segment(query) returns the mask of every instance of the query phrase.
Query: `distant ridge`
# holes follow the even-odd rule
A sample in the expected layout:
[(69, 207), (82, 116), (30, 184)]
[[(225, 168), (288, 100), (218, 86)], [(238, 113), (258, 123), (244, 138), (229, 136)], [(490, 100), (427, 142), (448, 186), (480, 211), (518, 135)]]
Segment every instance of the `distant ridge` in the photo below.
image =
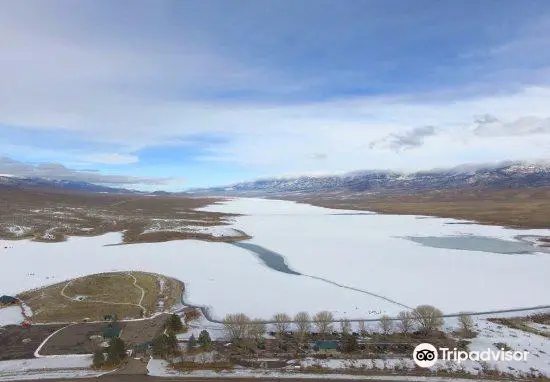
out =
[(464, 165), (448, 169), (438, 169), (408, 173), (392, 171), (371, 170), (357, 171), (339, 175), (304, 176), (262, 179), (225, 186), (188, 190), (190, 194), (230, 196), (266, 196), (306, 194), (380, 194), (472, 188), (485, 188), (496, 189), (542, 187), (550, 186), (550, 163), (506, 162), (492, 165)]
[(102, 193), (139, 193), (136, 191), (127, 189), (104, 186), (81, 181), (61, 180), (52, 180), (43, 178), (33, 177), (21, 178), (4, 174), (0, 174), (0, 188), (40, 189), (45, 190), (60, 190), (85, 192)]

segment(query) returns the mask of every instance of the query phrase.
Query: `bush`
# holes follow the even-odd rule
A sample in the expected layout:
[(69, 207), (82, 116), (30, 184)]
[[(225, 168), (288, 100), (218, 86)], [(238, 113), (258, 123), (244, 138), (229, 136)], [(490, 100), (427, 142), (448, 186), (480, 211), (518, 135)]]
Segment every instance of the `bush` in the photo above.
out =
[(443, 314), (440, 310), (432, 306), (428, 305), (420, 305), (412, 311), (412, 315), (413, 319), (417, 322), (421, 331), (426, 335), (432, 331), (439, 330), (443, 325), (443, 318), (441, 317)]
[(463, 312), (461, 312), (458, 318), (462, 334), (467, 337), (472, 335), (474, 331), (474, 323), (472, 317), (472, 316), (467, 313)]
[(201, 314), (199, 310), (197, 309), (193, 309), (195, 310), (191, 310), (184, 313), (184, 318), (186, 323), (200, 318), (201, 316)]
[(379, 325), (381, 330), (384, 335), (388, 335), (391, 334), (393, 327), (393, 323), (390, 318), (386, 315), (382, 315), (380, 318)]
[(399, 320), (398, 325), (398, 329), (399, 329), (401, 333), (405, 334), (405, 335), (412, 331), (413, 323), (413, 318), (411, 312), (407, 311), (401, 311), (397, 316)]
[(102, 351), (101, 350), (97, 350), (93, 355), (93, 367), (96, 368), (100, 368), (104, 365), (105, 361), (105, 357)]

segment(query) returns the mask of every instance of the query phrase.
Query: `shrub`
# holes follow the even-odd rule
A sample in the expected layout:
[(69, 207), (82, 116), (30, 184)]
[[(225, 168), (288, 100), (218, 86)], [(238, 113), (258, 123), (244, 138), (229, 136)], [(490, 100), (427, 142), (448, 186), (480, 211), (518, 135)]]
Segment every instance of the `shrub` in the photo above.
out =
[(429, 334), (431, 331), (438, 330), (443, 326), (443, 318), (441, 317), (443, 314), (440, 310), (432, 306), (428, 305), (420, 305), (412, 311), (412, 316), (419, 326), (421, 331), (425, 334)]

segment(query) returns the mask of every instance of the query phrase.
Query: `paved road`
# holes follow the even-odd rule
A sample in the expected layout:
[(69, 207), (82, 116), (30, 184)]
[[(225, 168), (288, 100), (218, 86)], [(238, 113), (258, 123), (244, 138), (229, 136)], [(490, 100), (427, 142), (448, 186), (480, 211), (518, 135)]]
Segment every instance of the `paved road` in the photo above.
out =
[[(343, 382), (347, 381), (343, 379), (332, 379), (325, 378), (313, 379), (309, 378), (305, 379), (293, 378), (294, 379), (287, 378), (283, 379), (271, 378), (255, 378), (225, 377), (215, 378), (205, 377), (201, 378), (193, 377), (155, 377), (143, 375), (106, 375), (106, 376), (90, 378), (62, 379), (48, 379), (47, 382), (132, 382), (174, 382), (178, 381), (187, 382), (234, 382), (241, 381), (252, 382), (260, 380), (263, 382), (313, 382), (317, 381), (322, 382)], [(397, 379), (386, 380), (381, 377), (383, 379), (369, 379), (372, 380), (378, 381), (405, 382), (410, 381), (410, 379), (396, 380)], [(46, 380), (25, 380), (25, 382), (43, 382)], [(348, 380), (350, 381), (357, 382), (357, 380)]]

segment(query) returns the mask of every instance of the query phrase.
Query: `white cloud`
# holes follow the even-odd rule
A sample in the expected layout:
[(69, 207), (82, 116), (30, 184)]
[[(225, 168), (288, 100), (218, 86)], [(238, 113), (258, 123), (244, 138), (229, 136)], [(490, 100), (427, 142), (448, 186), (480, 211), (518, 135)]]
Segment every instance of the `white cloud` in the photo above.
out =
[[(549, 118), (550, 86), (523, 86), (512, 93), (479, 95), (461, 99), (435, 93), (347, 98), (316, 102), (282, 103), (214, 101), (201, 96), (201, 91), (218, 90), (232, 91), (266, 89), (275, 92), (302, 86), (292, 79), (236, 61), (205, 44), (197, 44), (182, 37), (177, 48), (166, 42), (159, 46), (147, 42), (124, 45), (114, 36), (99, 43), (85, 38), (77, 29), (74, 34), (60, 31), (54, 22), (37, 22), (41, 17), (30, 17), (26, 11), (13, 18), (7, 4), (0, 6), (0, 84), (0, 124), (32, 127), (37, 129), (75, 131), (92, 142), (103, 142), (121, 148), (114, 153), (83, 153), (79, 159), (93, 163), (122, 164), (136, 163), (139, 159), (133, 152), (152, 145), (168, 145), (194, 135), (207, 134), (228, 136), (227, 141), (212, 145), (203, 160), (227, 162), (258, 169), (267, 174), (315, 171), (346, 171), (364, 168), (430, 168), (437, 164), (451, 166), (466, 162), (511, 159), (528, 159), (547, 156), (550, 139), (543, 129), (535, 140), (530, 134), (512, 134), (513, 131), (536, 131)], [(405, 146), (422, 148), (396, 152), (369, 149), (369, 143), (382, 141), (389, 136), (389, 147)], [(494, 115), (499, 121), (480, 126), (472, 123), (475, 115)], [(409, 135), (414, 126), (436, 126), (438, 134), (431, 134), (427, 131)]]
[(382, 139), (370, 143), (369, 148), (389, 148), (398, 151), (404, 149), (411, 149), (423, 146), (425, 138), (436, 135), (439, 131), (433, 126), (421, 126), (400, 134), (396, 133), (392, 133)]
[(492, 115), (487, 114), (477, 118), (475, 122), (477, 125), (474, 131), (474, 133), (480, 136), (496, 137), (501, 136), (520, 136), (536, 134), (546, 134), (550, 133), (550, 118), (540, 118), (532, 116), (524, 116), (509, 122), (504, 122)]
[(96, 171), (88, 170), (77, 170), (65, 167), (64, 165), (57, 163), (41, 163), (37, 165), (18, 161), (5, 157), (0, 157), (0, 174), (19, 177), (36, 177), (54, 180), (62, 180), (81, 181), (99, 184), (104, 184), (124, 186), (145, 185), (161, 185), (172, 184), (175, 182), (182, 183), (182, 180), (171, 178), (149, 177), (140, 177), (120, 175), (106, 175)]
[(104, 164), (119, 165), (130, 164), (139, 162), (139, 157), (135, 155), (122, 154), (116, 153), (100, 153), (98, 154), (87, 155), (82, 158), (85, 162), (100, 164)]

